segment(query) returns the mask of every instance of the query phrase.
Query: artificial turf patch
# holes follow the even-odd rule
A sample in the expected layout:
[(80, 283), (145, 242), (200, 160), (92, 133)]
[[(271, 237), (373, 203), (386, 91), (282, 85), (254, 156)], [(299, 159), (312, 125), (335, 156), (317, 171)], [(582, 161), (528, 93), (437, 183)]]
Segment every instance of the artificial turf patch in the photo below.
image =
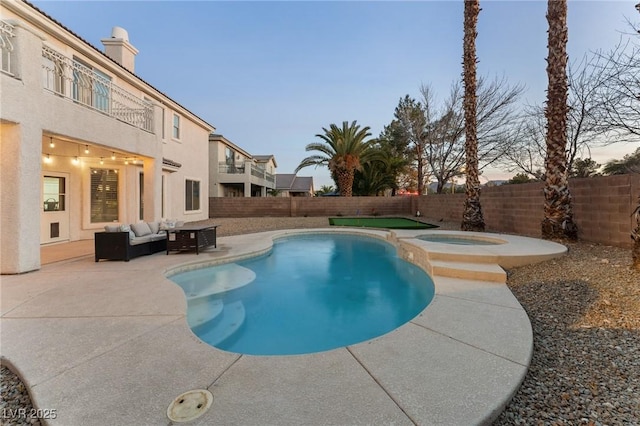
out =
[(375, 228), (398, 229), (427, 229), (436, 228), (439, 226), (407, 218), (381, 217), (338, 217), (336, 218), (329, 218), (329, 222), (331, 226), (341, 226), (362, 227)]

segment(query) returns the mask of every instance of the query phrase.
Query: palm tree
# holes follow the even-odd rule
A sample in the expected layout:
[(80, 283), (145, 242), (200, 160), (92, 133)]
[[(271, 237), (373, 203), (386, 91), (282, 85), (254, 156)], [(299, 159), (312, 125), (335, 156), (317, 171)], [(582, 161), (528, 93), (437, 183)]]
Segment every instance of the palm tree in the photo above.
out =
[(350, 125), (346, 120), (342, 124), (342, 129), (332, 123), (329, 129), (323, 128), (324, 134), (315, 135), (324, 141), (311, 143), (306, 146), (306, 151), (317, 151), (321, 153), (304, 158), (296, 169), (296, 173), (303, 168), (312, 165), (318, 166), (323, 165), (328, 167), (335, 181), (341, 196), (351, 197), (355, 170), (361, 170), (362, 165), (372, 153), (370, 146), (375, 140), (371, 139), (365, 140), (372, 135), (368, 126), (361, 128), (354, 120)]
[(464, 7), (464, 34), (463, 57), (464, 101), (465, 136), (466, 174), (465, 197), (463, 217), (461, 229), (467, 231), (484, 231), (485, 227), (480, 200), (480, 187), (478, 163), (477, 116), (476, 73), (477, 69), (476, 64), (476, 50), (477, 24), (480, 9), (479, 0), (466, 0)]
[(566, 70), (568, 61), (567, 48), (568, 31), (567, 26), (567, 0), (548, 0), (547, 20), (548, 24), (548, 47), (547, 70), (548, 79), (547, 102), (545, 113), (547, 123), (545, 168), (546, 174), (544, 193), (545, 200), (544, 207), (544, 218), (541, 225), (542, 237), (546, 239), (577, 239), (577, 227), (573, 220), (571, 201), (571, 196), (568, 185), (568, 173), (565, 152), (567, 141), (567, 116), (568, 110), (567, 101), (568, 93), (567, 74)]
[(332, 193), (334, 190), (333, 186), (327, 185), (322, 185), (320, 189), (315, 191), (316, 196)]

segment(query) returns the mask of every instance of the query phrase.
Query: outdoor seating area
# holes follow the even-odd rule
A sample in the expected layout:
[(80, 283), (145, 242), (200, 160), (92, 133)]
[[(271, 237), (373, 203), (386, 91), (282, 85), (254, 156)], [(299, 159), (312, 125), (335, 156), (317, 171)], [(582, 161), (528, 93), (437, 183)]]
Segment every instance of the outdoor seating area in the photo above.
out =
[(174, 229), (183, 225), (183, 222), (173, 221), (162, 221), (160, 222), (141, 222), (129, 225), (105, 225), (105, 231), (95, 233), (95, 263), (103, 259), (108, 260), (122, 260), (127, 261), (140, 256), (147, 255), (167, 250), (167, 229)]

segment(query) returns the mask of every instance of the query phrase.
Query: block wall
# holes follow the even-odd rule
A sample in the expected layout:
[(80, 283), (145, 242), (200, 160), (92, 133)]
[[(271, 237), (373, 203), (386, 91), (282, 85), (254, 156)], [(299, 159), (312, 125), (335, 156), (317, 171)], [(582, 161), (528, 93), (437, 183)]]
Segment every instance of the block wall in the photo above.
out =
[[(419, 211), (421, 215), (437, 224), (438, 221), (461, 221), (465, 194), (431, 194), (414, 197), (317, 197), (209, 198), (209, 217), (254, 217), (273, 216), (277, 217), (324, 216), (387, 215), (413, 216)], [(570, 179), (569, 184), (571, 193), (574, 218), (579, 230), (579, 236), (582, 240), (623, 247), (631, 247), (630, 233), (635, 225), (633, 214), (640, 196), (640, 174), (579, 179)], [(481, 195), (481, 203), (487, 231), (509, 233), (540, 238), (541, 223), (544, 217), (543, 183), (533, 183), (484, 188)]]
[[(574, 218), (579, 230), (579, 238), (587, 241), (623, 247), (631, 247), (630, 231), (635, 225), (633, 214), (640, 196), (640, 175), (622, 175), (569, 180)], [(544, 206), (543, 183), (536, 183), (509, 185), (482, 189), (481, 202), (487, 231), (510, 233), (535, 237), (541, 237), (541, 223), (544, 217)], [(436, 220), (461, 221), (464, 203), (464, 194), (434, 194), (418, 197), (416, 207), (423, 216)]]

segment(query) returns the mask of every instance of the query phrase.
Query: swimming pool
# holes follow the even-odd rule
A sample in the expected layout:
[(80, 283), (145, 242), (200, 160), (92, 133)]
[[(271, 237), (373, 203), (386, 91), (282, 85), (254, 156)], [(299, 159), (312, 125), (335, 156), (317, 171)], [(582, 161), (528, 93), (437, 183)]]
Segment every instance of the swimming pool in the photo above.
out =
[(370, 237), (339, 234), (310, 234), (277, 240), (269, 254), (238, 262), (174, 274), (169, 278), (182, 287), (187, 296), (188, 308), (187, 320), (194, 333), (206, 343), (226, 351), (255, 355), (287, 355), (320, 352), (365, 341), (392, 331), (418, 315), (434, 297), (433, 281), (423, 270), (397, 257), (395, 247), (385, 241)]

